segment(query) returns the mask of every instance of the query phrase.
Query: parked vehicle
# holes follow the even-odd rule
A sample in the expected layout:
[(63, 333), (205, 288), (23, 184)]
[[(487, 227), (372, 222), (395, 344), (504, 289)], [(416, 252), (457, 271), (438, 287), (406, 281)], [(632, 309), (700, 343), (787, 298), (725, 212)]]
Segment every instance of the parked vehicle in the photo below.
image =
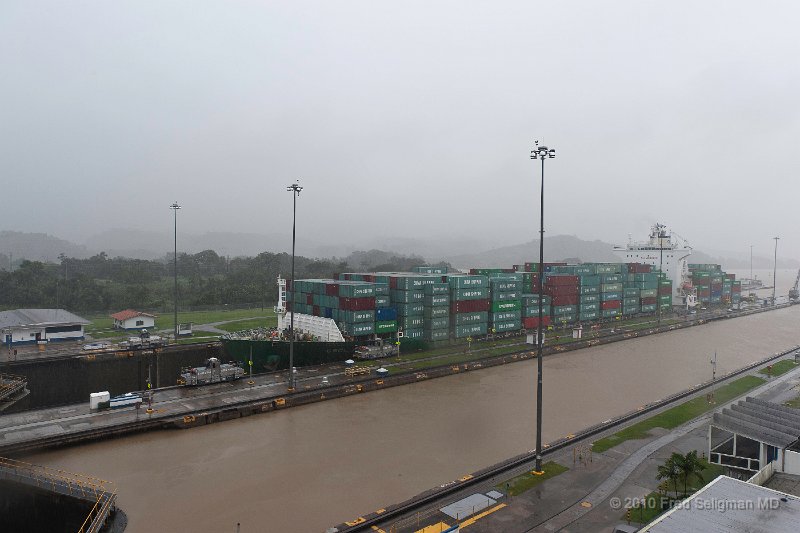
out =
[(226, 381), (238, 380), (244, 376), (244, 370), (239, 363), (234, 362), (228, 363), (220, 363), (219, 359), (213, 357), (208, 359), (204, 367), (185, 368), (181, 369), (181, 373), (177, 381), (178, 385), (188, 385), (192, 386), (208, 384)]

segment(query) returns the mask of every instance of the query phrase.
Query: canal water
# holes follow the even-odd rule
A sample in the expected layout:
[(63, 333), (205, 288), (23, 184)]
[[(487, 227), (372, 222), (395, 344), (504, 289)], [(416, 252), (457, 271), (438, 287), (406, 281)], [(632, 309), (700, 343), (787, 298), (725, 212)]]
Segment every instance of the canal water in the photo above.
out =
[[(28, 456), (27, 461), (88, 474), (117, 482), (120, 506), (129, 514), (129, 532), (234, 531), (239, 522), (243, 533), (260, 531), (318, 531), (398, 501), (535, 447), (535, 360), (517, 363), (188, 430), (162, 431)], [(544, 439), (545, 443), (711, 378), (710, 360), (716, 350), (719, 375), (799, 343), (800, 305), (790, 308), (548, 357), (544, 361)]]

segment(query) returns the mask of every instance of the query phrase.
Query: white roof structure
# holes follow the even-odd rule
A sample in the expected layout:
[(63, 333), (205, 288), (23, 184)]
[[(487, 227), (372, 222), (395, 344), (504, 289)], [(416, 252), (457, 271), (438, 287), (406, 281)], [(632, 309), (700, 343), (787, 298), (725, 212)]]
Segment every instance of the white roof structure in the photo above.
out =
[(795, 533), (800, 523), (800, 498), (795, 496), (725, 476), (719, 476), (705, 487), (639, 531), (651, 533), (727, 533), (735, 532), (762, 533)]
[(87, 325), (91, 322), (63, 309), (16, 309), (18, 310), (4, 311), (0, 312), (0, 329), (4, 329), (30, 327), (39, 327), (73, 325)]

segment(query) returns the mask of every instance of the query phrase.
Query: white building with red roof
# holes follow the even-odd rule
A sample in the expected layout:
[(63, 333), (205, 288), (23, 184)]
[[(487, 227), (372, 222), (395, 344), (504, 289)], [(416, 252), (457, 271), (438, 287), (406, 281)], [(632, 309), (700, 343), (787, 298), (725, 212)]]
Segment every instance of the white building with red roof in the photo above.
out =
[(127, 309), (114, 314), (110, 315), (114, 320), (114, 329), (120, 329), (131, 330), (136, 329), (151, 328), (155, 328), (155, 315), (150, 314), (130, 309)]

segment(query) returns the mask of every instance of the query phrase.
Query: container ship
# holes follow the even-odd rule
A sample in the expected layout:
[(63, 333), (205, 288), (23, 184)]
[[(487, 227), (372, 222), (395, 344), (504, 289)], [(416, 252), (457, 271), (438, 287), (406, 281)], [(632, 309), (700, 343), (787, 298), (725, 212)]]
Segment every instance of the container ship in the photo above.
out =
[(613, 248), (623, 262), (568, 264), (564, 262), (545, 262), (541, 273), (537, 261), (503, 268), (477, 268), (464, 272), (452, 272), (443, 267), (423, 266), (413, 268), (411, 272), (346, 272), (329, 279), (300, 279), (291, 284), (279, 277), (278, 328), (236, 333), (222, 337), (223, 346), (230, 357), (246, 361), (252, 349), (256, 368), (276, 369), (288, 367), (289, 323), (293, 312), (296, 332), (295, 355), (296, 366), (343, 360), (352, 357), (357, 346), (375, 342), (388, 343), (401, 342), (401, 348), (421, 349), (491, 335), (523, 334), (538, 327), (540, 292), (543, 309), (542, 325), (551, 328), (585, 327), (605, 322), (672, 312), (674, 308), (687, 310), (699, 303), (705, 305), (731, 305), (740, 302), (741, 284), (717, 265), (688, 264), (691, 248), (687, 243), (675, 241), (664, 225), (654, 224), (649, 241)]

